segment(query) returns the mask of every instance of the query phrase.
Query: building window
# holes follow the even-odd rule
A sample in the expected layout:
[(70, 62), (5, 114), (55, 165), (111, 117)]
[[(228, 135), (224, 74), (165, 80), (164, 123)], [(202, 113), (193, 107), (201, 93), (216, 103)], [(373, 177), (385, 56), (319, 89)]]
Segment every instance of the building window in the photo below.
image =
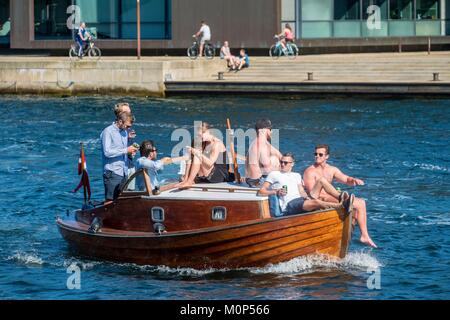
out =
[[(137, 35), (136, 24), (136, 0), (34, 0), (35, 12), (35, 39), (43, 39), (53, 38), (58, 39), (65, 38), (70, 39), (76, 31), (69, 28), (69, 21), (73, 21), (77, 26), (77, 20), (86, 22), (88, 31), (99, 39), (136, 39)], [(141, 24), (141, 39), (171, 39), (171, 0), (140, 0)], [(69, 9), (73, 5), (78, 7), (79, 11)]]
[(333, 0), (302, 0), (301, 3), (302, 8), (301, 9), (302, 22), (301, 27), (302, 33), (302, 37), (307, 38), (327, 38), (332, 37), (333, 9)]
[(361, 0), (334, 0), (334, 20), (359, 20), (361, 16), (360, 1)]
[(334, 0), (334, 15), (333, 32), (333, 36), (339, 38), (344, 38), (361, 37), (361, 25), (360, 21), (361, 17), (361, 4), (360, 0)]
[(439, 13), (440, 11), (439, 0), (416, 0), (416, 19), (419, 20), (436, 20), (440, 18), (440, 14)]
[(9, 4), (10, 0), (0, 0), (0, 45), (3, 44), (9, 44), (11, 25), (10, 17)]
[(346, 38), (369, 37), (382, 37), (393, 36), (397, 37), (418, 36), (437, 36), (450, 34), (450, 21), (448, 17), (450, 13), (450, 0), (295, 0), (282, 0), (282, 23), (289, 18), (292, 22), (294, 4), (299, 9), (295, 9), (295, 20), (300, 38)]
[(391, 19), (400, 20), (412, 20), (414, 15), (414, 7), (414, 1), (412, 0), (390, 0), (390, 11), (389, 9), (390, 14), (389, 18)]

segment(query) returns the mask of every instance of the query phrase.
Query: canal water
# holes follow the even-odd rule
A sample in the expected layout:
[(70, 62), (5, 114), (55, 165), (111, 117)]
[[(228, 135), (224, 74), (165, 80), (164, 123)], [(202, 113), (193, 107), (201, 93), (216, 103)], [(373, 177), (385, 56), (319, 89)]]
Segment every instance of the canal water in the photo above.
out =
[[(320, 100), (220, 97), (157, 99), (105, 97), (74, 97), (64, 98), (1, 96), (0, 101), (2, 135), (0, 147), (0, 179), (2, 183), (0, 195), (0, 299), (450, 299), (450, 162), (450, 100), (324, 99)], [(367, 200), (369, 231), (380, 249), (371, 249), (359, 244), (359, 229), (355, 231), (348, 256), (340, 262), (333, 262), (323, 256), (305, 257), (266, 267), (237, 270), (199, 270), (111, 263), (73, 256), (57, 230), (54, 217), (81, 206), (83, 193), (74, 194), (70, 192), (78, 183), (77, 166), (80, 140), (84, 142), (94, 199), (102, 200), (103, 188), (101, 178), (100, 131), (113, 121), (112, 104), (122, 100), (130, 101), (137, 120), (135, 127), (138, 142), (150, 138), (156, 142), (161, 156), (169, 155), (176, 142), (171, 141), (171, 133), (178, 128), (191, 128), (194, 120), (205, 120), (224, 131), (226, 118), (230, 117), (233, 127), (247, 129), (253, 127), (256, 119), (267, 116), (280, 131), (280, 150), (294, 152), (297, 159), (295, 170), (301, 173), (313, 160), (314, 144), (327, 142), (331, 147), (330, 162), (349, 174), (364, 179), (367, 184), (359, 187), (341, 187)], [(67, 268), (74, 263), (81, 269), (81, 289), (67, 289)], [(177, 178), (178, 167), (168, 166), (162, 175), (164, 179)]]

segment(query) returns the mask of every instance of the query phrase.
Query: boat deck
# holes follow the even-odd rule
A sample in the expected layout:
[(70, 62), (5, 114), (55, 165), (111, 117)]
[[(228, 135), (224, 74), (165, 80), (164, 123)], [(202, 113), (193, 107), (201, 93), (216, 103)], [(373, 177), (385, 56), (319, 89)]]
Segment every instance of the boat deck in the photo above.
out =
[(246, 187), (235, 183), (224, 183), (210, 184), (207, 183), (203, 184), (196, 184), (185, 190), (173, 189), (162, 192), (158, 195), (153, 195), (145, 198), (151, 199), (172, 200), (209, 200), (232, 201), (259, 201), (266, 200), (267, 196), (258, 196), (257, 193), (258, 189)]

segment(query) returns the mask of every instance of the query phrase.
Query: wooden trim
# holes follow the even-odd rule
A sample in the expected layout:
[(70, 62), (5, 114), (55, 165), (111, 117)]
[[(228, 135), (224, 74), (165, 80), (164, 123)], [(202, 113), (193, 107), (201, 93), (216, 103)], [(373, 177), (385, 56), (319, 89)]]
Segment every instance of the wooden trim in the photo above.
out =
[(194, 185), (187, 188), (190, 189), (201, 189), (201, 191), (218, 190), (222, 190), (230, 192), (241, 191), (253, 192), (257, 192), (260, 190), (258, 189), (251, 188), (237, 187), (217, 187), (212, 185), (211, 188), (209, 185), (208, 187), (202, 186), (198, 186)]
[(352, 212), (347, 213), (345, 211), (343, 214), (343, 224), (342, 235), (341, 239), (339, 257), (343, 259), (346, 255), (348, 251), (349, 246), (352, 234)]
[(144, 181), (147, 191), (150, 197), (152, 194), (152, 187), (151, 182), (149, 176), (147, 172), (147, 170), (143, 169), (142, 171), (143, 173)]
[[(144, 196), (148, 196), (152, 195), (152, 192), (150, 180), (146, 170), (142, 169), (139, 169), (128, 178), (121, 191), (120, 192), (119, 198), (127, 197), (131, 197), (137, 195)], [(136, 178), (141, 173), (143, 174), (146, 191), (127, 191), (126, 188), (132, 180)], [(127, 193), (126, 195), (124, 194)]]
[(267, 199), (260, 202), (260, 209), (261, 217), (262, 219), (266, 219), (271, 218), (270, 211), (269, 203), (268, 199)]

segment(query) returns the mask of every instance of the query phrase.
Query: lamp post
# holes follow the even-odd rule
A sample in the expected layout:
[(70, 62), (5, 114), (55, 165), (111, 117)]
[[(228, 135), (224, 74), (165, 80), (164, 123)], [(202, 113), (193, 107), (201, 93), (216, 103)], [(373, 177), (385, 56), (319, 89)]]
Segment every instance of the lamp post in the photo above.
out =
[(136, 2), (137, 8), (137, 59), (139, 60), (141, 56), (141, 39), (140, 20), (140, 0), (137, 0), (137, 4)]

